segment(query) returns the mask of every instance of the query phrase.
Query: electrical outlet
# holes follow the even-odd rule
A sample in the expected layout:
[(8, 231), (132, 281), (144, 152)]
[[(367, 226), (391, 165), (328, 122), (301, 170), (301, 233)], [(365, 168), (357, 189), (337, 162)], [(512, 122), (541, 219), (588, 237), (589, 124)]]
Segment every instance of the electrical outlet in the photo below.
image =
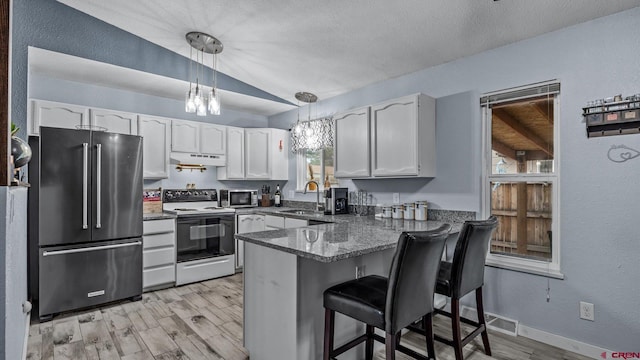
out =
[(587, 320), (594, 321), (594, 304), (581, 301), (580, 302), (579, 304), (580, 308), (580, 318), (583, 319)]
[(295, 196), (295, 191), (293, 190), (289, 190), (288, 197), (289, 199), (293, 199)]
[(355, 275), (356, 279), (358, 279), (365, 276), (365, 266), (363, 265), (359, 266), (356, 266), (356, 271)]
[(399, 204), (400, 202), (400, 198), (399, 193), (393, 193), (393, 203), (395, 204)]

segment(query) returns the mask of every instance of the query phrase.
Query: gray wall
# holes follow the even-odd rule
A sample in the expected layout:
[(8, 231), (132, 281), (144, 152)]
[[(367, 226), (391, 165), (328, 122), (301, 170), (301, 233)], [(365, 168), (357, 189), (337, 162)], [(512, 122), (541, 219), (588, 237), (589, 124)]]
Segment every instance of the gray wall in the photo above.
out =
[(0, 303), (4, 304), (0, 309), (0, 354), (2, 359), (21, 359), (25, 337), (27, 315), (22, 312), (22, 303), (27, 300), (27, 283), (26, 260), (27, 252), (26, 229), (26, 215), (27, 201), (27, 188), (21, 187), (0, 187), (0, 222), (4, 226), (0, 226), (0, 239), (5, 239), (0, 246), (0, 263), (7, 266), (0, 266), (0, 277), (3, 281), (0, 290)]
[[(620, 164), (607, 160), (607, 151), (613, 145), (623, 144), (640, 151), (640, 134), (587, 139), (581, 112), (587, 101), (619, 94), (627, 95), (640, 93), (640, 7), (631, 10), (588, 22), (356, 90), (341, 96), (321, 101), (317, 105), (319, 116), (418, 92), (422, 92), (439, 99), (437, 111), (438, 175), (435, 180), (387, 180), (344, 182), (349, 186), (375, 190), (375, 196), (387, 202), (392, 192), (401, 192), (401, 198), (417, 197), (437, 200), (437, 206), (447, 209), (477, 210), (479, 202), (474, 181), (479, 181), (481, 174), (479, 165), (464, 161), (460, 166), (468, 169), (442, 169), (442, 165), (455, 167), (456, 160), (468, 156), (476, 160), (480, 158), (469, 151), (468, 141), (479, 152), (481, 119), (478, 107), (463, 119), (455, 114), (465, 114), (465, 109), (458, 109), (445, 97), (469, 91), (478, 99), (478, 94), (558, 78), (562, 87), (560, 99), (560, 143), (557, 148), (560, 172), (560, 214), (555, 219), (560, 223), (561, 269), (565, 276), (564, 280), (550, 279), (551, 301), (546, 303), (547, 278), (495, 268), (486, 268), (486, 310), (518, 320), (524, 325), (616, 351), (634, 351), (640, 336), (640, 308), (637, 304), (640, 291), (640, 274), (637, 263), (640, 246), (635, 222), (638, 212), (640, 157)], [(270, 126), (287, 128), (296, 120), (297, 111), (289, 111), (269, 118)], [(595, 322), (579, 320), (578, 304), (580, 300), (595, 303)], [(468, 107), (467, 101), (460, 101), (460, 107)], [(465, 176), (465, 186), (456, 176)], [(441, 152), (443, 142), (448, 144), (445, 152)], [(441, 111), (445, 105), (448, 109), (445, 114)]]

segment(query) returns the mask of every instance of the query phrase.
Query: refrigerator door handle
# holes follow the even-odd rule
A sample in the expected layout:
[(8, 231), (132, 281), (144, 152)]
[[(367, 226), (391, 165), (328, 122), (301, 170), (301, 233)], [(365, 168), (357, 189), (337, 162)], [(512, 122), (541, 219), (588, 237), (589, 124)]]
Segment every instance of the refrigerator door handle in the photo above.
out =
[(102, 152), (102, 148), (101, 144), (96, 144), (97, 155), (96, 164), (96, 184), (97, 188), (96, 193), (96, 223), (95, 227), (98, 229), (102, 228), (101, 223), (101, 182)]
[(88, 159), (89, 155), (88, 154), (88, 149), (89, 143), (83, 143), (83, 170), (82, 174), (83, 178), (82, 182), (83, 186), (83, 192), (82, 199), (83, 197), (82, 212), (83, 216), (82, 223), (82, 229), (88, 229)]
[(138, 246), (142, 245), (142, 241), (138, 241), (131, 243), (117, 244), (100, 246), (83, 248), (72, 249), (66, 250), (48, 251), (44, 251), (42, 255), (43, 257), (50, 256), (77, 253), (96, 251), (111, 249), (118, 248), (133, 246)]

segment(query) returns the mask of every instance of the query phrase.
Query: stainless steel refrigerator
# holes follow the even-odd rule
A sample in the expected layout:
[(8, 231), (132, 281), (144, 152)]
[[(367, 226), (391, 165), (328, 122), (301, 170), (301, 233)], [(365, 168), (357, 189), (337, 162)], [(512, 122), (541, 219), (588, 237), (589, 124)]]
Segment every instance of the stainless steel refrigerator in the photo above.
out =
[(95, 131), (40, 127), (40, 137), (29, 138), (34, 155), (29, 167), (29, 180), (32, 186), (29, 192), (29, 212), (28, 233), (30, 253), (29, 264), (30, 295), (38, 303), (40, 319), (45, 320), (57, 313), (127, 298), (138, 298), (142, 292), (142, 137)]

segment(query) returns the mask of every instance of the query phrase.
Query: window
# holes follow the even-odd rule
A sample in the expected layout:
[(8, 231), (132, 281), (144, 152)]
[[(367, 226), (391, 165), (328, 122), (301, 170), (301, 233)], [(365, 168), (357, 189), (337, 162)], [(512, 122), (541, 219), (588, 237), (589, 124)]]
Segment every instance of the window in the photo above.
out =
[(333, 155), (334, 148), (326, 148), (328, 149), (314, 150), (310, 150), (306, 149), (298, 151), (297, 158), (297, 189), (302, 192), (306, 183), (310, 180), (318, 182), (321, 191), (324, 187), (324, 183), (327, 178), (331, 185), (337, 185), (337, 181), (334, 176)]
[(488, 94), (482, 97), (484, 139), (483, 200), (483, 212), (487, 217), (491, 215), (498, 217), (499, 225), (492, 238), (487, 263), (491, 265), (519, 270), (561, 278), (559, 259), (558, 184), (558, 97), (561, 87), (556, 81)]

